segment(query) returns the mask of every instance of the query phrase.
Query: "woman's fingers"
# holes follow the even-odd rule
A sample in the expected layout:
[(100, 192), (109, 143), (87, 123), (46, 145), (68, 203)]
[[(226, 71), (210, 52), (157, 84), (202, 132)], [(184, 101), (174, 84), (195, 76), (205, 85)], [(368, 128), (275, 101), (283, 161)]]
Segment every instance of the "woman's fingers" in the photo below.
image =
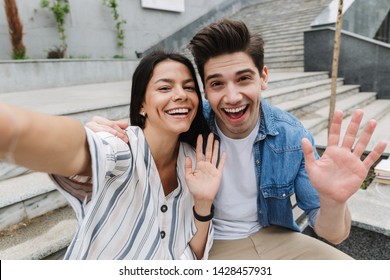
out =
[(219, 142), (220, 141), (216, 140), (214, 142), (213, 148), (213, 152), (212, 159), (211, 163), (216, 165), (218, 161), (219, 149)]
[(212, 162), (213, 153), (213, 149), (214, 135), (211, 133), (210, 133), (207, 140), (206, 152), (205, 157), (205, 161), (210, 162)]
[(202, 161), (204, 159), (203, 150), (203, 138), (201, 134), (199, 135), (198, 135), (196, 147), (196, 162)]

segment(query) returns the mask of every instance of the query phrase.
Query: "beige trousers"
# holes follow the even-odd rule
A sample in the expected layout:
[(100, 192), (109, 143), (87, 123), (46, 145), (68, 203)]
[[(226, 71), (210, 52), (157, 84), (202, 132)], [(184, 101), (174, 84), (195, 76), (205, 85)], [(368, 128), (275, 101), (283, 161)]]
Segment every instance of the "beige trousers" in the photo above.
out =
[(284, 228), (275, 226), (271, 226), (262, 229), (246, 238), (237, 240), (214, 240), (214, 242), (209, 255), (209, 259), (218, 260), (307, 260), (351, 260), (351, 257), (337, 249), (321, 241), (307, 235)]

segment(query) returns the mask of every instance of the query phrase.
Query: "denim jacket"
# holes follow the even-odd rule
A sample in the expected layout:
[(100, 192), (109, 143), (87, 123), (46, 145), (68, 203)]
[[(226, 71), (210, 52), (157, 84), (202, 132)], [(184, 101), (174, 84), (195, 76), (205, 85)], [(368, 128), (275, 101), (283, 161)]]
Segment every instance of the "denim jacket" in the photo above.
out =
[[(257, 201), (258, 209), (258, 221), (264, 227), (271, 225), (277, 225), (289, 228), (299, 232), (300, 230), (293, 217), (292, 206), (290, 197), (295, 194), (298, 205), (305, 213), (308, 216), (310, 225), (313, 226), (316, 215), (320, 206), (318, 194), (314, 187), (312, 186), (305, 169), (304, 157), (301, 144), (301, 139), (305, 137), (309, 139), (314, 147), (314, 141), (313, 137), (309, 131), (305, 129), (299, 120), (291, 114), (271, 105), (265, 99), (261, 99), (261, 119), (258, 134), (253, 145), (255, 171), (256, 169), (258, 197)], [(204, 114), (212, 132), (218, 135), (215, 123), (215, 115), (206, 99), (203, 102)], [(315, 150), (316, 159), (320, 158)]]

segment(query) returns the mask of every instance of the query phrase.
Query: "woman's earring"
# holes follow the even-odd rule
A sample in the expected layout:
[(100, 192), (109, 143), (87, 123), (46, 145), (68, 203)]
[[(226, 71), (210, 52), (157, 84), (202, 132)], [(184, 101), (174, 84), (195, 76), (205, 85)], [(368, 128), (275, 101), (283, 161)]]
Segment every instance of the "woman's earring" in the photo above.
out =
[(146, 115), (147, 114), (143, 111), (139, 113), (141, 114), (139, 115), (142, 115), (144, 118)]

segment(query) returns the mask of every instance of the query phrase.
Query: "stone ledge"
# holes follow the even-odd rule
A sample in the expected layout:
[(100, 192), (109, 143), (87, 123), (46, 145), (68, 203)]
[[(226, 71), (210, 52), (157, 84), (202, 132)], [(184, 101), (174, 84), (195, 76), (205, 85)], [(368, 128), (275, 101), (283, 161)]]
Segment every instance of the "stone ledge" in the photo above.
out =
[(390, 185), (380, 184), (374, 181), (373, 181), (366, 190), (360, 189), (349, 199), (348, 203), (354, 225), (361, 228), (380, 233), (387, 236), (390, 236)]
[(16, 228), (0, 232), (1, 241), (0, 246), (0, 259), (5, 260), (37, 260), (42, 259), (64, 249), (70, 244), (75, 232), (77, 223), (73, 209), (68, 206), (46, 214), (18, 225)]

